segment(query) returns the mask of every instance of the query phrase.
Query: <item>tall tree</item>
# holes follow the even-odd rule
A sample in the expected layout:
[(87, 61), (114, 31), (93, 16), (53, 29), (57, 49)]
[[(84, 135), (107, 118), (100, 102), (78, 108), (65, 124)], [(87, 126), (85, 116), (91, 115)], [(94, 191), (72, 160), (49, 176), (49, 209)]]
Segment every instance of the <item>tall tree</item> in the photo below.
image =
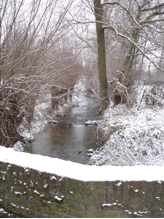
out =
[(103, 111), (106, 110), (109, 103), (108, 88), (106, 72), (106, 59), (105, 44), (105, 40), (103, 24), (103, 8), (100, 0), (94, 0), (94, 7), (96, 23), (97, 40), (98, 48), (98, 65), (99, 83), (99, 92), (101, 100), (102, 109)]
[[(160, 54), (161, 50), (163, 50), (163, 44), (160, 42), (164, 35), (164, 28), (162, 24), (164, 19), (164, 3), (161, 1), (151, 0), (153, 1), (145, 0), (128, 0), (124, 1), (114, 0), (109, 1), (107, 0), (102, 1), (102, 5), (108, 9), (108, 11), (112, 10), (112, 15), (108, 13), (105, 21), (103, 27), (108, 28), (110, 37), (113, 36), (113, 39), (121, 44), (124, 52), (124, 57), (121, 62), (121, 66), (117, 66), (116, 72), (112, 74), (118, 79), (116, 85), (120, 85), (119, 82), (125, 87), (132, 88), (133, 81), (134, 83), (138, 77), (137, 75), (139, 72), (140, 67), (139, 64), (144, 62), (144, 70), (146, 70), (150, 64), (155, 68), (160, 71), (164, 71), (159, 64), (159, 60), (162, 60)], [(120, 89), (119, 95), (118, 96), (121, 96), (122, 92)], [(116, 86), (116, 95), (118, 90)], [(122, 100), (122, 96), (119, 100), (118, 102)]]

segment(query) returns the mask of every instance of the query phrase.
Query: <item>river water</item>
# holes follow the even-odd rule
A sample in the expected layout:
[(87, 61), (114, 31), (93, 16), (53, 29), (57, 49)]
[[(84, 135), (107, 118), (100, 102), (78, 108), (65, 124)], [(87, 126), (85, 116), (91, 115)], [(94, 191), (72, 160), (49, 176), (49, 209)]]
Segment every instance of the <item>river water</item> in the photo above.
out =
[(93, 138), (96, 130), (96, 126), (86, 126), (85, 121), (99, 119), (99, 115), (98, 112), (99, 108), (99, 104), (94, 100), (84, 95), (80, 95), (81, 101), (77, 104), (79, 105), (69, 109), (64, 116), (60, 119), (58, 124), (48, 124), (45, 128), (43, 132), (37, 135), (35, 140), (31, 143), (26, 146), (25, 151), (30, 153), (42, 155), (67, 160), (84, 164), (88, 164), (87, 163), (89, 159), (88, 153), (89, 154), (88, 150), (91, 149), (95, 150), (98, 146)]

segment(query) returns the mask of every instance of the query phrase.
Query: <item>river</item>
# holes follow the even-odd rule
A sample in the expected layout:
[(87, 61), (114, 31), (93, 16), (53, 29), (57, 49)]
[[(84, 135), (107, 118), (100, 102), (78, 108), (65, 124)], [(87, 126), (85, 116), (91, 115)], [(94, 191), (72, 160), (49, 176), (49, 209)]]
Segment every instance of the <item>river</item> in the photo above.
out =
[(88, 150), (91, 149), (95, 150), (98, 146), (94, 140), (94, 134), (97, 128), (93, 125), (87, 126), (85, 125), (85, 121), (99, 119), (98, 110), (99, 112), (99, 106), (98, 102), (84, 95), (80, 95), (81, 100), (78, 105), (68, 109), (65, 115), (61, 118), (57, 124), (48, 124), (42, 133), (38, 134), (33, 142), (25, 146), (25, 152), (47, 156), (67, 160), (84, 164), (88, 164), (87, 163), (89, 159), (88, 153), (89, 154)]

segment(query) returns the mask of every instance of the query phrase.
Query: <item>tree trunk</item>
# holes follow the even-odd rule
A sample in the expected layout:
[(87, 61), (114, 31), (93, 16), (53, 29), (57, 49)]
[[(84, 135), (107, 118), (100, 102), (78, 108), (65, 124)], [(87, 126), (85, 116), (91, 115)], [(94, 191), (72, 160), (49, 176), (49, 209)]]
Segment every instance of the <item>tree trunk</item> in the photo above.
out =
[(96, 23), (97, 38), (98, 50), (98, 65), (99, 83), (99, 93), (101, 100), (102, 109), (103, 111), (106, 110), (109, 103), (108, 88), (106, 72), (106, 62), (105, 45), (105, 41), (103, 25), (103, 7), (100, 3), (100, 0), (94, 0), (94, 7)]
[[(129, 49), (128, 54), (123, 64), (123, 68), (122, 72), (126, 74), (129, 74), (131, 69), (133, 65), (134, 60), (136, 57), (136, 46), (132, 43), (131, 42)], [(141, 31), (137, 28), (136, 27), (133, 31), (132, 36), (133, 41), (136, 43), (137, 43), (138, 39), (139, 31)]]

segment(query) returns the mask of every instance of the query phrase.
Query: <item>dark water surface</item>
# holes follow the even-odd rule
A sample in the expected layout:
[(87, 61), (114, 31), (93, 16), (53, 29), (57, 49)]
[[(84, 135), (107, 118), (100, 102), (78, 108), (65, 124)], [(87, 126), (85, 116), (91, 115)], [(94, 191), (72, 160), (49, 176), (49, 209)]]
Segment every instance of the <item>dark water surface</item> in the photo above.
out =
[(98, 103), (94, 100), (83, 95), (79, 96), (82, 100), (77, 106), (72, 108), (68, 110), (65, 116), (61, 120), (60, 118), (59, 124), (55, 125), (54, 124), (50, 124), (46, 126), (44, 131), (36, 136), (35, 141), (30, 144), (26, 146), (25, 151), (35, 154), (40, 154), (46, 156), (68, 160), (84, 164), (87, 164), (89, 158), (87, 150), (91, 149), (95, 149), (94, 150), (98, 147), (96, 143), (93, 138), (96, 130), (96, 126), (85, 126), (85, 122), (89, 120), (93, 120), (98, 119), (98, 113), (99, 107)]

